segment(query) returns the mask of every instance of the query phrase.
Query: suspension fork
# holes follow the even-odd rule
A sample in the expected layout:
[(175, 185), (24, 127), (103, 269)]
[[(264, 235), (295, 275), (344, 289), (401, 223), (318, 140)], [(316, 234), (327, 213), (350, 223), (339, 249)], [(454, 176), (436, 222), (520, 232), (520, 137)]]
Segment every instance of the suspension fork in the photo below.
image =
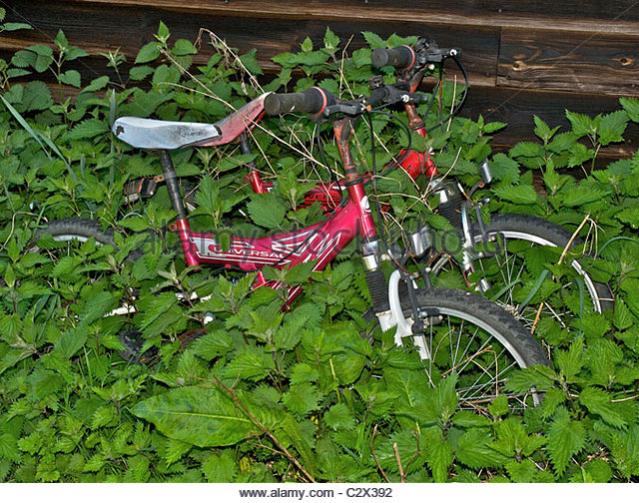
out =
[[(350, 200), (359, 206), (359, 221), (353, 224), (358, 225), (358, 234), (362, 236), (363, 242), (361, 246), (363, 261), (366, 271), (366, 280), (373, 303), (373, 310), (378, 317), (383, 329), (388, 329), (391, 323), (390, 316), (390, 309), (388, 297), (388, 288), (384, 274), (380, 267), (381, 254), (377, 237), (377, 233), (371, 212), (369, 202), (364, 189), (364, 181), (357, 171), (350, 149), (350, 141), (353, 133), (351, 119), (345, 118), (333, 122), (333, 128), (334, 136), (344, 169), (345, 176), (343, 186), (347, 189)], [(389, 320), (385, 327), (384, 322), (387, 317)]]
[[(463, 201), (460, 208), (461, 212), (462, 253), (462, 268), (465, 279), (475, 271), (474, 261), (477, 257), (475, 250), (475, 243), (473, 238), (472, 225), (470, 214), (471, 205), (469, 201)], [(489, 290), (491, 286), (487, 279), (482, 277), (477, 284), (477, 290), (483, 293)], [(479, 212), (480, 207), (478, 205), (477, 210), (477, 214), (479, 225), (482, 226), (482, 235), (486, 236), (481, 221), (481, 216)]]

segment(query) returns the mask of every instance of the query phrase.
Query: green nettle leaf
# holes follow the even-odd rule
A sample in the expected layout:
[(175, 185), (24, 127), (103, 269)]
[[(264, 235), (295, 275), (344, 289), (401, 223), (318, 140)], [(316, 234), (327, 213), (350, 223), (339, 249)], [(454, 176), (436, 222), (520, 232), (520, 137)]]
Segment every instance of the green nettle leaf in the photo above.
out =
[(571, 207), (580, 206), (600, 200), (609, 195), (609, 191), (592, 185), (590, 184), (582, 183), (575, 188), (569, 191), (565, 194), (562, 202), (566, 206)]
[(534, 482), (538, 471), (538, 469), (533, 461), (529, 459), (525, 459), (520, 462), (512, 460), (506, 463), (505, 466), (508, 472), (509, 477), (515, 482), (526, 483)]
[(327, 26), (323, 40), (325, 48), (332, 53), (339, 47), (340, 41), (339, 37)]
[(557, 350), (554, 356), (555, 361), (567, 382), (574, 382), (585, 362), (583, 347), (583, 337), (579, 337), (572, 342), (568, 351)]
[(537, 143), (531, 142), (518, 142), (509, 152), (512, 157), (529, 157), (533, 158), (538, 157), (543, 157), (544, 154), (543, 147)]
[(84, 466), (82, 470), (84, 472), (97, 472), (103, 467), (106, 462), (103, 455), (96, 453), (88, 459)]
[(507, 390), (519, 393), (529, 392), (533, 387), (540, 391), (548, 390), (554, 386), (553, 378), (555, 378), (553, 371), (547, 367), (543, 366), (533, 366), (522, 369), (516, 369), (510, 374), (505, 386)]
[(499, 417), (507, 414), (509, 409), (508, 404), (508, 397), (505, 395), (500, 395), (494, 399), (492, 403), (488, 407), (489, 411), (493, 417)]
[(623, 97), (618, 100), (627, 114), (629, 118), (634, 122), (639, 122), (639, 99), (635, 98)]
[(15, 437), (8, 433), (3, 433), (5, 434), (0, 434), (0, 456), (4, 459), (15, 462), (19, 461), (21, 456), (18, 447), (18, 442)]
[(482, 415), (480, 415), (468, 410), (461, 410), (455, 414), (452, 419), (453, 424), (464, 428), (481, 427), (489, 427), (493, 424), (490, 419)]
[(298, 363), (292, 367), (290, 374), (291, 376), (291, 384), (297, 384), (309, 382), (316, 382), (319, 378), (319, 372), (308, 364), (306, 363)]
[(503, 185), (494, 189), (494, 193), (501, 199), (519, 204), (533, 204), (537, 202), (538, 196), (533, 187), (529, 185), (522, 185), (512, 186)]
[(435, 482), (445, 482), (448, 478), (449, 467), (453, 463), (454, 457), (452, 446), (443, 436), (441, 431), (438, 427), (434, 427), (423, 432), (426, 452), (426, 458), (428, 466), (432, 473)]
[(603, 115), (600, 121), (598, 130), (599, 138), (599, 142), (604, 146), (614, 142), (619, 142), (623, 141), (623, 134), (627, 126), (628, 120), (628, 116), (626, 112), (622, 110)]
[(626, 207), (620, 211), (616, 214), (616, 218), (622, 222), (629, 225), (634, 229), (639, 228), (639, 207)]
[(592, 118), (586, 115), (573, 112), (566, 110), (565, 113), (567, 118), (571, 124), (572, 128), (572, 132), (579, 137), (585, 136), (591, 134), (596, 131), (596, 125)]
[(180, 78), (180, 74), (178, 69), (175, 66), (161, 65), (155, 69), (153, 77), (152, 82), (154, 86), (158, 86), (164, 84), (174, 84), (178, 82)]
[(575, 482), (589, 482), (602, 483), (609, 482), (613, 475), (611, 467), (605, 460), (596, 458), (586, 463), (582, 467), (583, 479), (576, 479)]
[(20, 104), (21, 112), (37, 111), (46, 110), (53, 106), (53, 102), (50, 90), (45, 83), (38, 81), (34, 81), (28, 83), (24, 88), (23, 96)]
[(483, 129), (483, 132), (487, 134), (491, 134), (500, 130), (508, 126), (507, 125), (507, 124), (502, 122), (494, 121), (496, 122), (491, 122), (486, 124)]
[(552, 137), (553, 137), (560, 127), (558, 126), (552, 129), (539, 117), (535, 115), (533, 118), (535, 124), (534, 133), (538, 137), (545, 142), (543, 143), (548, 143)]
[(570, 155), (568, 161), (568, 167), (574, 167), (579, 166), (590, 160), (594, 158), (595, 151), (586, 147), (586, 146), (580, 143), (574, 143), (570, 149)]
[(225, 377), (235, 379), (239, 378), (257, 381), (265, 378), (275, 367), (272, 356), (261, 348), (255, 347), (247, 347), (237, 354), (232, 361), (228, 363), (224, 370)]
[[(621, 298), (617, 298), (615, 301), (613, 321), (615, 327), (620, 330), (624, 330), (630, 328), (634, 323), (634, 318), (631, 313), (625, 302)], [(639, 219), (639, 212), (637, 216)]]
[(68, 70), (60, 75), (60, 81), (62, 84), (66, 84), (70, 86), (76, 87), (80, 87), (81, 82), (80, 79), (80, 73), (76, 70)]
[(55, 42), (57, 46), (63, 49), (66, 49), (69, 45), (68, 39), (62, 30), (59, 30), (55, 38)]
[(87, 328), (85, 324), (81, 324), (76, 327), (67, 331), (60, 336), (56, 342), (55, 347), (55, 352), (64, 358), (70, 358), (76, 354), (85, 344), (87, 340)]
[(235, 461), (233, 452), (229, 449), (225, 449), (219, 454), (212, 454), (208, 456), (202, 464), (202, 470), (208, 482), (215, 483), (228, 483), (233, 481), (239, 470), (239, 469)]
[(191, 349), (196, 355), (206, 360), (212, 360), (217, 357), (229, 353), (233, 348), (233, 341), (228, 331), (224, 330), (215, 330), (201, 337), (200, 337), (192, 344)]
[(457, 381), (457, 374), (454, 373), (445, 379), (443, 379), (436, 385), (435, 408), (441, 419), (442, 424), (446, 424), (456, 411), (458, 403), (458, 397), (456, 389)]
[(271, 194), (265, 194), (263, 195), (257, 195), (253, 197), (252, 201), (247, 204), (248, 210), (252, 220), (256, 224), (271, 229), (278, 228), (281, 224), (286, 213), (286, 207), (277, 199)]
[(254, 75), (262, 75), (263, 73), (261, 68), (257, 59), (257, 49), (251, 49), (250, 51), (240, 56), (240, 60), (248, 72)]
[(626, 432), (622, 433), (616, 432), (611, 435), (611, 440), (609, 444), (615, 464), (622, 475), (628, 479), (632, 476), (639, 475), (639, 425), (634, 425)]
[(139, 52), (135, 60), (135, 64), (139, 64), (146, 63), (153, 61), (159, 57), (161, 52), (160, 49), (160, 45), (156, 42), (150, 42), (142, 47)]
[(528, 435), (520, 418), (514, 417), (507, 417), (495, 425), (495, 429), (498, 439), (495, 443), (495, 448), (505, 455), (510, 456), (530, 455), (543, 445), (546, 441), (545, 437), (538, 435)]
[(515, 183), (519, 182), (520, 175), (519, 168), (519, 164), (514, 160), (502, 153), (499, 153), (494, 156), (490, 166), (491, 171), (495, 179), (498, 180), (511, 183)]
[(304, 52), (311, 52), (313, 49), (313, 43), (311, 39), (307, 36), (301, 44), (300, 47), (303, 53)]
[(582, 404), (586, 406), (590, 412), (601, 416), (604, 421), (613, 426), (618, 427), (623, 427), (627, 426), (627, 422), (616, 408), (614, 403), (611, 402), (612, 397), (604, 391), (593, 387), (586, 387), (580, 394), (579, 399)]
[(555, 414), (554, 419), (547, 433), (548, 441), (546, 447), (548, 451), (556, 473), (559, 477), (564, 473), (572, 456), (582, 450), (585, 445), (586, 432), (582, 422), (571, 420), (568, 410), (561, 406)]
[(502, 465), (507, 458), (496, 449), (488, 431), (484, 429), (471, 429), (466, 432), (458, 439), (455, 454), (456, 458), (465, 465), (475, 469), (482, 468), (498, 467)]
[(554, 153), (559, 154), (564, 153), (570, 150), (573, 145), (577, 142), (578, 136), (571, 132), (567, 132), (563, 133), (557, 134), (547, 146), (548, 150)]
[(352, 430), (355, 426), (356, 423), (355, 418), (347, 406), (343, 403), (339, 403), (334, 405), (324, 414), (323, 419), (326, 425), (334, 430)]
[(188, 40), (184, 39), (178, 39), (175, 43), (172, 51), (174, 55), (179, 56), (192, 55), (197, 53), (197, 48), (193, 44), (193, 43)]
[(20, 68), (24, 68), (34, 65), (37, 57), (35, 53), (27, 50), (21, 50), (16, 52), (12, 57), (11, 62), (12, 65)]
[[(26, 50), (31, 52), (35, 55), (30, 58), (30, 63), (33, 68), (39, 73), (43, 72), (48, 69), (54, 60), (53, 55), (53, 50), (51, 47), (43, 45), (36, 45), (32, 46), (29, 46)], [(21, 58), (26, 58), (26, 55)]]
[(130, 69), (129, 75), (132, 80), (142, 80), (144, 79), (154, 72), (154, 68), (149, 66), (143, 65), (145, 66), (137, 66)]
[(380, 37), (377, 34), (367, 31), (361, 33), (368, 44), (372, 49), (379, 48), (386, 48), (387, 46), (386, 42)]
[(92, 80), (90, 84), (83, 89), (82, 92), (93, 92), (101, 90), (108, 85), (109, 81), (109, 76), (102, 76)]
[(317, 387), (309, 383), (300, 383), (291, 386), (288, 392), (284, 394), (282, 401), (290, 411), (300, 416), (305, 416), (310, 412), (317, 409), (321, 396), (321, 394), (317, 388)]
[(232, 445), (258, 433), (257, 429), (227, 395), (216, 389), (193, 386), (173, 389), (163, 394), (156, 395), (137, 403), (132, 409), (133, 414), (154, 424), (158, 430), (168, 437), (186, 442), (201, 447), (211, 447)]
[(386, 42), (387, 46), (391, 48), (396, 47), (400, 45), (408, 45), (410, 46), (416, 44), (418, 37), (416, 36), (407, 36), (403, 37), (394, 33), (389, 36)]
[(105, 121), (97, 119), (88, 119), (77, 124), (68, 134), (68, 138), (72, 140), (86, 139), (101, 135), (109, 131), (108, 125)]

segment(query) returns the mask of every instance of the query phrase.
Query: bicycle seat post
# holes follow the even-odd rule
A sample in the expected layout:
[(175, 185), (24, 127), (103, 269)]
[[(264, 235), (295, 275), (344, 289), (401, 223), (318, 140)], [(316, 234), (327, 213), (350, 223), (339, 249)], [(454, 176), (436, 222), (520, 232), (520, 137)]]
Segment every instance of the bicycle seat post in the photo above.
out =
[(195, 266), (199, 265), (199, 261), (193, 249), (191, 241), (191, 232), (185, 208), (182, 200), (175, 170), (170, 156), (167, 150), (160, 150), (160, 159), (163, 170), (165, 181), (173, 208), (177, 213), (178, 217), (175, 223), (176, 227), (183, 249), (185, 261), (188, 266)]

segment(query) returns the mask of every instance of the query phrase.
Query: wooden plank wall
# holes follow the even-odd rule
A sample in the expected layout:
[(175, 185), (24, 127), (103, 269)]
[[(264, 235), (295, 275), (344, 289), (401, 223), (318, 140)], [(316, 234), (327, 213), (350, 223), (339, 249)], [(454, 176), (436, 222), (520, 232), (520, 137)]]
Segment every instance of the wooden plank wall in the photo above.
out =
[[(72, 43), (87, 50), (92, 56), (79, 61), (77, 68), (86, 80), (106, 72), (105, 59), (99, 53), (119, 48), (131, 63), (141, 45), (151, 40), (160, 20), (167, 23), (174, 37), (195, 39), (200, 27), (208, 28), (242, 51), (258, 48), (259, 58), (268, 72), (277, 68), (269, 59), (279, 52), (296, 49), (307, 35), (320, 44), (327, 25), (343, 39), (367, 30), (386, 36), (395, 33), (402, 35), (422, 34), (432, 37), (443, 46), (461, 46), (472, 84), (464, 114), (473, 118), (481, 113), (489, 119), (507, 122), (510, 126), (496, 137), (495, 145), (502, 148), (532, 136), (532, 115), (537, 114), (552, 125), (565, 124), (564, 109), (591, 114), (616, 110), (618, 96), (639, 96), (639, 4), (631, 0), (539, 0), (528, 2), (517, 0), (306, 0), (5, 0), (0, 2), (8, 10), (7, 20), (29, 22), (36, 30), (0, 33), (0, 57), (8, 58), (17, 49), (35, 43), (50, 43), (58, 30), (63, 29)], [(606, 160), (629, 156), (639, 145), (639, 127), (630, 127), (627, 143), (606, 149), (602, 154)], [(362, 36), (355, 36), (352, 48), (363, 45)]]

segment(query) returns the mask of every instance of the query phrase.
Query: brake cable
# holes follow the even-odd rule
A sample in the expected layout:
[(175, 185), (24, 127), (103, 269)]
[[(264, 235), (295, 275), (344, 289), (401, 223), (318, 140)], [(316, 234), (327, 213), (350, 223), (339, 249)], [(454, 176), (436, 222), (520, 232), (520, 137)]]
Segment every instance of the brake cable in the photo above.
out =
[(457, 56), (450, 56), (454, 61), (461, 72), (463, 76), (464, 80), (464, 90), (462, 94), (459, 102), (450, 114), (433, 126), (428, 128), (430, 132), (431, 131), (440, 127), (447, 122), (453, 117), (457, 115), (465, 102), (468, 92), (470, 86), (469, 82), (468, 75), (465, 68)]

